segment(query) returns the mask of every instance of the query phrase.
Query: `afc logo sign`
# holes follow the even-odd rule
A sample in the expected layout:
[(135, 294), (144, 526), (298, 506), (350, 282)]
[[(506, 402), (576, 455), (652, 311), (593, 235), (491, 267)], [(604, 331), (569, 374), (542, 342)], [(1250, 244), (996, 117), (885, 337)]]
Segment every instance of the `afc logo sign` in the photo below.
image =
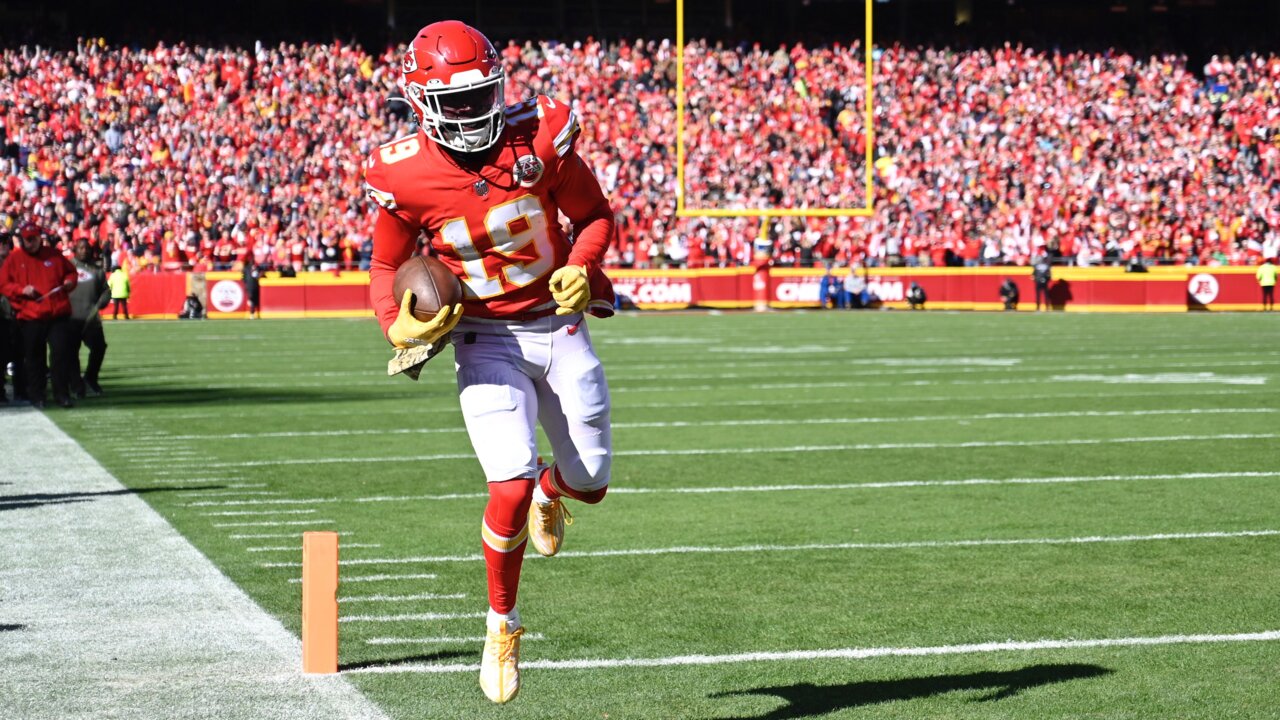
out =
[(1208, 305), (1218, 298), (1219, 292), (1219, 282), (1212, 274), (1200, 273), (1189, 278), (1188, 293), (1198, 304)]

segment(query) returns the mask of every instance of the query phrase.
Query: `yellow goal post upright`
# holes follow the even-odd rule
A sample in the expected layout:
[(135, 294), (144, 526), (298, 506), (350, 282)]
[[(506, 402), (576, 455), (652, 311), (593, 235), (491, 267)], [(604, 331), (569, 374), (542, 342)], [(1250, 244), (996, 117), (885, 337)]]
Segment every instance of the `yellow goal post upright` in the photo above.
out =
[[(874, 214), (873, 161), (874, 154), (873, 95), (873, 0), (865, 0), (864, 85), (865, 156), (864, 161), (865, 207), (857, 208), (691, 208), (686, 206), (685, 165), (685, 65), (684, 10), (685, 0), (676, 0), (677, 91), (676, 95), (676, 137), (677, 217), (715, 217), (724, 218), (747, 217), (870, 217)], [(767, 227), (769, 223), (762, 223), (762, 234)]]

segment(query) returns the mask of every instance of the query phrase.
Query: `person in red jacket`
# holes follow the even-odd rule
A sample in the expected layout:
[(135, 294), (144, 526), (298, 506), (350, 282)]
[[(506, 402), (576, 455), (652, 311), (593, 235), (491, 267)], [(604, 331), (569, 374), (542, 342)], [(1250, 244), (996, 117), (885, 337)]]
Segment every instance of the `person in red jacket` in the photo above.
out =
[[(19, 247), (11, 253), (0, 268), (0, 293), (8, 297), (13, 307), (23, 345), (25, 378), (28, 398), (35, 408), (43, 408), (49, 367), (51, 363), (54, 399), (61, 407), (73, 407), (70, 395), (70, 380), (75, 368), (72, 354), (74, 333), (70, 322), (71, 308), (68, 293), (77, 285), (77, 273), (73, 265), (59, 252), (45, 244), (45, 231), (29, 221), (18, 230)], [(46, 365), (46, 347), (52, 362)]]

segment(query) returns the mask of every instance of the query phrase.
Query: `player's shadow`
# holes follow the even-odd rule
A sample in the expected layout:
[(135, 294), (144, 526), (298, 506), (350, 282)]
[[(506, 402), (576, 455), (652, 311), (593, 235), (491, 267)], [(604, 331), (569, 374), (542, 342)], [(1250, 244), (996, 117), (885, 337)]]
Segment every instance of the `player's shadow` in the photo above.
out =
[(206, 485), (189, 486), (128, 488), (123, 488), (115, 490), (84, 492), (46, 493), (15, 495), (0, 495), (0, 511), (27, 509), (53, 505), (87, 502), (100, 498), (130, 495), (140, 495), (158, 492), (212, 490), (225, 488), (225, 485)]
[(781, 720), (822, 716), (840, 710), (882, 703), (928, 697), (963, 690), (984, 690), (989, 691), (973, 701), (988, 702), (1011, 697), (1025, 690), (1055, 683), (1103, 676), (1114, 672), (1108, 668), (1085, 664), (1048, 664), (1031, 666), (1017, 670), (907, 678), (881, 681), (863, 681), (838, 685), (818, 685), (803, 683), (712, 694), (712, 699), (752, 695), (773, 696), (787, 703), (764, 715), (743, 716), (734, 720)]
[(26, 628), (26, 626), (21, 624), (0, 624), (0, 632), (20, 631)]
[(383, 658), (349, 663), (343, 663), (338, 666), (339, 672), (373, 667), (393, 666), (416, 663), (429, 663), (438, 661), (465, 658), (473, 661), (478, 660), (476, 651), (454, 650), (447, 650), (401, 657), (392, 659)]

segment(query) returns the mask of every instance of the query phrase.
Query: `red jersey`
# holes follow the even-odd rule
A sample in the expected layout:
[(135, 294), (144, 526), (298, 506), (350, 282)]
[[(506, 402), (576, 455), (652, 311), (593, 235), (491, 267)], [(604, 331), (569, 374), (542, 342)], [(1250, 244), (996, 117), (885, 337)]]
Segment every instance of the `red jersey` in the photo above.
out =
[[(59, 289), (65, 283), (69, 283), (73, 289), (78, 280), (78, 274), (71, 262), (55, 249), (44, 246), (32, 257), (20, 246), (14, 249), (0, 268), (0, 292), (9, 298), (18, 320), (46, 320), (70, 316), (71, 310), (68, 291)], [(34, 287), (38, 298), (29, 298), (21, 293), (28, 286)]]
[[(528, 319), (553, 313), (556, 307), (547, 283), (553, 271), (568, 264), (584, 266), (591, 278), (592, 312), (612, 314), (612, 289), (598, 267), (615, 233), (613, 212), (593, 174), (573, 149), (580, 130), (576, 116), (567, 105), (542, 95), (506, 108), (506, 125), (497, 143), (485, 153), (484, 162), (471, 165), (453, 155), (421, 132), (381, 145), (365, 163), (366, 192), (379, 206), (370, 271), (372, 305), (385, 333), (399, 312), (391, 290), (396, 270), (415, 253), (419, 233), (425, 233), (431, 252), (458, 276), (464, 291), (464, 316), (486, 318)], [(576, 239), (571, 245), (559, 224), (558, 213), (562, 213), (573, 223)]]

